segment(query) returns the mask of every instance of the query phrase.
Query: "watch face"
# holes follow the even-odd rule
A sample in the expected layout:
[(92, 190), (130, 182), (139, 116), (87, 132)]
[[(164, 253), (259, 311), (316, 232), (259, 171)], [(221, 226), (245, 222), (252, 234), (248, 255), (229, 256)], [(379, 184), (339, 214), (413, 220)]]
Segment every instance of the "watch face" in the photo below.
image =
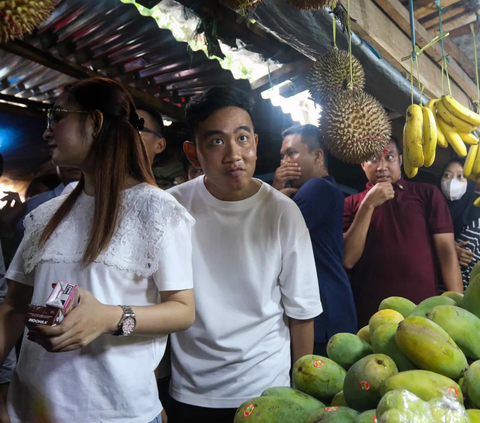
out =
[(135, 322), (134, 318), (130, 317), (126, 317), (124, 321), (122, 326), (123, 332), (126, 335), (128, 335), (132, 333), (135, 327)]

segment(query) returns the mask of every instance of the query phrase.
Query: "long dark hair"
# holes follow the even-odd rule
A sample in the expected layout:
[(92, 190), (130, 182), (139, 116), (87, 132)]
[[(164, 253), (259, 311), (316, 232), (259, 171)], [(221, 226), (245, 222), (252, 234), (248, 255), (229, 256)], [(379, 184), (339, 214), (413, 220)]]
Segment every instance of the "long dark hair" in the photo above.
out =
[[(118, 221), (120, 192), (126, 188), (126, 184), (129, 177), (155, 186), (154, 176), (150, 167), (146, 150), (138, 132), (139, 120), (132, 98), (126, 89), (116, 82), (105, 78), (93, 78), (77, 81), (66, 85), (63, 90), (69, 100), (79, 105), (82, 110), (93, 112), (98, 109), (103, 115), (103, 124), (100, 131), (94, 139), (89, 156), (94, 158), (95, 192), (95, 204), (93, 222), (89, 239), (83, 258), (84, 265), (91, 264), (108, 245), (116, 229)], [(40, 245), (44, 245), (64, 218), (69, 214), (80, 195), (84, 186), (83, 174), (80, 182), (59, 208), (46, 226), (40, 239)], [(83, 115), (83, 122), (86, 123), (87, 115)]]

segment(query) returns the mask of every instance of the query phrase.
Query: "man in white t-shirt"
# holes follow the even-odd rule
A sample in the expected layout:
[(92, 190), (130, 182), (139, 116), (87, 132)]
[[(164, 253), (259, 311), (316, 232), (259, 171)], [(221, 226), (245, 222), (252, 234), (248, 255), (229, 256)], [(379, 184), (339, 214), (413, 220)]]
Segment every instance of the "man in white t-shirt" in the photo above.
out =
[(203, 169), (205, 175), (168, 190), (198, 222), (193, 230), (193, 263), (196, 309), (196, 321), (190, 329), (171, 336), (172, 351), (172, 369), (171, 394), (175, 401), (174, 411), (168, 421), (182, 423), (205, 421), (211, 423), (231, 423), (236, 410), (244, 401), (259, 395), (270, 386), (290, 386), (289, 372), (293, 361), (313, 351), (313, 318), (322, 312), (318, 282), (310, 237), (302, 215), (294, 202), (268, 185), (254, 178), (258, 140), (252, 121), (252, 101), (245, 93), (229, 88), (213, 88), (193, 98), (185, 109), (193, 141), (185, 143), (184, 150), (194, 167)]

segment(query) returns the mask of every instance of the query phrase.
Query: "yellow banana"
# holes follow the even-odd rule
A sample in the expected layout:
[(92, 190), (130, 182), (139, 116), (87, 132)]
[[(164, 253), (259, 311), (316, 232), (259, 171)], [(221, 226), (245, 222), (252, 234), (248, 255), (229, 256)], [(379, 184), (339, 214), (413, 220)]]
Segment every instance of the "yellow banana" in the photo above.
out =
[(466, 144), (475, 145), (476, 145), (479, 143), (479, 139), (473, 134), (469, 132), (468, 133), (464, 133), (458, 132), (459, 135)]
[(404, 143), (407, 147), (406, 152), (407, 160), (412, 167), (422, 167), (424, 163), (423, 144), (422, 146), (423, 138), (423, 116), (422, 107), (416, 104), (413, 104), (408, 107), (406, 114), (406, 123), (404, 129)]
[(454, 115), (466, 122), (470, 123), (471, 125), (478, 126), (480, 125), (480, 115), (477, 114), (461, 104), (450, 95), (445, 95), (447, 96), (442, 97), (442, 101), (446, 108)]
[(444, 134), (448, 142), (452, 147), (457, 154), (461, 157), (465, 157), (467, 154), (467, 150), (465, 144), (461, 138), (455, 130), (448, 125), (441, 119), (441, 118), (437, 119), (437, 123)]
[(403, 164), (405, 173), (407, 177), (411, 179), (415, 177), (417, 175), (418, 171), (418, 167), (414, 167), (410, 165), (406, 156), (404, 156), (404, 160)]
[(437, 138), (437, 127), (434, 115), (430, 108), (426, 107), (422, 107), (423, 117), (423, 143), (424, 165), (426, 167), (430, 167), (433, 163), (435, 159), (436, 154)]
[(479, 145), (471, 145), (468, 152), (465, 162), (463, 171), (464, 175), (464, 176), (468, 178), (472, 173), (474, 163), (477, 156), (478, 150)]
[(477, 152), (472, 169), (471, 174), (472, 175), (479, 175), (480, 173), (480, 154), (478, 150), (477, 151)]
[[(437, 124), (437, 145), (442, 148), (446, 148), (448, 147), (448, 143), (443, 133)], [(437, 103), (441, 100), (439, 99), (431, 99), (426, 105), (432, 112), (434, 115), (436, 121), (437, 119)]]
[(480, 207), (480, 197), (478, 198), (474, 201), (474, 206), (479, 207)]
[(466, 133), (471, 132), (477, 129), (477, 127), (469, 123), (464, 121), (451, 113), (446, 107), (444, 101), (439, 101), (437, 104), (437, 112), (441, 117), (444, 122), (455, 129), (459, 132)]

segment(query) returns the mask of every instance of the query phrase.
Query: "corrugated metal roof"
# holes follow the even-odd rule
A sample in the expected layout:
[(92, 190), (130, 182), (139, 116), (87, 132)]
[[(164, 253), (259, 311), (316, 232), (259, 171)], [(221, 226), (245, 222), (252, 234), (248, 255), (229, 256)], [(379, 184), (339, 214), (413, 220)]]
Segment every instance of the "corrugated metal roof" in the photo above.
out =
[[(223, 85), (234, 86), (248, 91), (252, 88), (247, 80), (236, 80), (230, 71), (223, 69), (217, 60), (209, 59), (203, 51), (193, 52), (189, 51), (186, 43), (177, 42), (169, 30), (159, 28), (154, 19), (141, 16), (134, 5), (122, 3), (118, 0), (64, 0), (59, 3), (49, 19), (41, 25), (35, 33), (22, 41), (0, 45), (0, 107), (10, 100), (18, 101), (23, 100), (30, 110), (48, 107), (60, 93), (62, 85), (75, 79), (95, 75), (102, 75), (116, 79), (134, 90), (134, 94), (150, 94), (161, 105), (169, 106), (163, 114), (177, 119), (183, 115), (181, 107), (187, 102), (189, 97), (213, 86)], [(8, 143), (8, 152), (4, 144), (0, 145), (0, 150), (5, 158), (5, 173), (13, 177), (21, 178), (33, 173), (38, 169), (39, 157), (48, 160), (42, 141), (38, 123), (34, 123), (36, 134), (21, 127), (22, 143)], [(278, 143), (281, 130), (294, 123), (289, 115), (284, 115), (280, 108), (272, 106), (269, 100), (259, 100), (257, 110), (257, 128), (264, 141), (259, 150), (259, 173), (271, 171), (273, 159), (276, 163), (279, 147)], [(175, 151), (179, 151), (186, 135), (177, 124), (167, 129), (168, 141)], [(267, 144), (267, 139), (275, 146), (272, 160), (272, 146)], [(164, 162), (173, 156), (166, 154)]]

